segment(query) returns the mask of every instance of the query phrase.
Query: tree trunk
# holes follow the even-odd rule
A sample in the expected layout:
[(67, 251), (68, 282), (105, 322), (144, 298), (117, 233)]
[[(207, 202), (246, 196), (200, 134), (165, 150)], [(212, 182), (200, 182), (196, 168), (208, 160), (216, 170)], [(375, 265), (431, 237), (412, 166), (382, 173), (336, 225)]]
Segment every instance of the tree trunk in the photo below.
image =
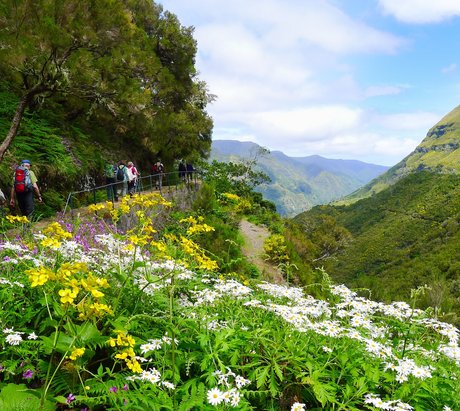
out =
[(5, 154), (11, 143), (17, 134), (18, 129), (23, 116), (24, 112), (29, 100), (30, 96), (31, 95), (27, 94), (22, 97), (19, 103), (17, 108), (8, 133), (4, 141), (0, 146), (0, 163), (3, 159)]

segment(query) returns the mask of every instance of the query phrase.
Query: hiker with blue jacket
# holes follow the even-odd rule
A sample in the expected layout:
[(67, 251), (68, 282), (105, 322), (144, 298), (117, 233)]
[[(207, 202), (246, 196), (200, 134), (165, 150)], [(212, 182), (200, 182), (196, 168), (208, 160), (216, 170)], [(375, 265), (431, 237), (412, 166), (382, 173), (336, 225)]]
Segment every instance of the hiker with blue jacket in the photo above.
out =
[(34, 210), (34, 192), (37, 194), (39, 203), (42, 203), (42, 199), (37, 182), (37, 178), (34, 172), (30, 170), (31, 164), (30, 160), (24, 159), (18, 167), (16, 168), (11, 191), (10, 205), (13, 209), (15, 206), (15, 196), (22, 216), (30, 217)]

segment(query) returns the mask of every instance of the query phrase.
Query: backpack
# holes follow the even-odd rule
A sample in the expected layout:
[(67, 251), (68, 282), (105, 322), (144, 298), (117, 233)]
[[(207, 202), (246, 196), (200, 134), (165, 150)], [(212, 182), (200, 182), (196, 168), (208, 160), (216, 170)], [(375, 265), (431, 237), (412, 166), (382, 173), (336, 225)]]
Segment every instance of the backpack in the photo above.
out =
[(16, 168), (15, 173), (14, 182), (14, 186), (15, 192), (20, 193), (31, 191), (33, 187), (31, 180), (30, 173), (29, 169), (21, 165)]
[(105, 170), (105, 176), (108, 178), (114, 178), (115, 176), (115, 171), (113, 165), (107, 164)]
[(118, 166), (116, 177), (118, 181), (124, 181), (124, 170), (125, 166)]

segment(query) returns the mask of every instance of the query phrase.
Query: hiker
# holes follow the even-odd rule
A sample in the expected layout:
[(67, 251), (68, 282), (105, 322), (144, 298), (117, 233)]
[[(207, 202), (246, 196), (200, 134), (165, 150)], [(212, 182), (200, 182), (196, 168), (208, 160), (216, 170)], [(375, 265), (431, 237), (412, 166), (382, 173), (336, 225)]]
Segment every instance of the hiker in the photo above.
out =
[(193, 177), (193, 173), (195, 170), (192, 164), (193, 163), (187, 163), (186, 166), (186, 172), (187, 180), (188, 182), (192, 182)]
[(124, 196), (127, 194), (128, 186), (128, 178), (127, 169), (125, 163), (125, 161), (121, 160), (118, 163), (117, 167), (117, 171), (116, 178), (118, 186), (118, 196)]
[(178, 168), (179, 176), (180, 181), (184, 182), (186, 178), (186, 165), (183, 160), (180, 160)]
[(131, 197), (134, 193), (136, 188), (136, 184), (138, 179), (139, 174), (137, 170), (133, 163), (134, 162), (129, 161), (126, 169), (128, 177), (128, 193)]
[(18, 167), (16, 168), (13, 180), (13, 185), (11, 191), (10, 205), (13, 209), (15, 206), (15, 195), (22, 216), (30, 217), (34, 210), (34, 192), (37, 194), (39, 203), (42, 203), (42, 199), (39, 188), (37, 184), (37, 178), (34, 172), (30, 170), (31, 164), (30, 160), (23, 159)]
[(161, 190), (162, 186), (162, 182), (163, 176), (165, 169), (163, 164), (162, 164), (160, 159), (158, 159), (156, 163), (152, 166), (152, 173), (155, 177), (155, 182), (156, 188)]
[(111, 162), (108, 162), (105, 167), (105, 174), (107, 189), (107, 197), (108, 201), (113, 201), (117, 202), (118, 200), (118, 195), (116, 187), (116, 174), (117, 166)]

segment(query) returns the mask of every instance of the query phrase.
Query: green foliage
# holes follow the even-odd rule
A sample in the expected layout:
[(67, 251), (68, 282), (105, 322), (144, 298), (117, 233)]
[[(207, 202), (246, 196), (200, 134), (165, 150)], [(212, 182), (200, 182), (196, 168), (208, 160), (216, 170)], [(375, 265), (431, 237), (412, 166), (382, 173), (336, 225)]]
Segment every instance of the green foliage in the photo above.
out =
[[(411, 289), (427, 283), (432, 288), (420, 303), (422, 307), (433, 306), (439, 314), (444, 312), (452, 321), (460, 312), (460, 302), (457, 295), (457, 285), (459, 278), (457, 249), (460, 243), (460, 232), (458, 224), (460, 205), (460, 177), (455, 175), (420, 172), (408, 176), (389, 188), (372, 197), (360, 201), (348, 206), (321, 206), (295, 218), (293, 222), (305, 235), (303, 253), (315, 256), (322, 253), (315, 250), (323, 237), (330, 238), (333, 232), (352, 233), (342, 238), (346, 240), (337, 250), (332, 249), (331, 258), (325, 258), (320, 261), (333, 276), (335, 280), (357, 287), (370, 289), (376, 298), (387, 300), (398, 298), (408, 300)], [(332, 223), (322, 226), (318, 223), (327, 219)], [(311, 228), (316, 224), (316, 231)]]
[[(24, 384), (8, 384), (3, 386), (0, 392), (0, 409), (11, 411), (37, 411), (40, 407), (40, 393), (36, 390), (30, 389)], [(43, 411), (52, 411), (56, 409), (55, 405), (50, 401), (46, 400), (43, 407)]]
[[(134, 159), (140, 169), (149, 169), (153, 158), (160, 155), (168, 167), (178, 158), (198, 159), (207, 156), (211, 143), (212, 121), (204, 109), (214, 97), (207, 92), (206, 84), (198, 79), (195, 67), (196, 43), (193, 37), (193, 29), (182, 26), (176, 16), (163, 10), (162, 6), (148, 1), (134, 2), (102, 1), (88, 8), (85, 2), (36, 1), (32, 6), (26, 1), (7, 1), (0, 5), (3, 29), (0, 34), (0, 41), (5, 47), (0, 48), (0, 90), (2, 94), (0, 132), (8, 138), (0, 148), (0, 158), (6, 148), (10, 147), (6, 160), (9, 165), (28, 155), (37, 167), (40, 182), (64, 192), (80, 188), (94, 182), (101, 182), (102, 169), (107, 157)], [(25, 117), (20, 125), (16, 142), (11, 146), (9, 140), (14, 139), (16, 132), (10, 128), (15, 113), (21, 115), (23, 108)], [(4, 185), (10, 179), (5, 168), (0, 177)]]
[(200, 187), (195, 199), (192, 205), (192, 209), (197, 212), (201, 214), (208, 214), (214, 212), (217, 208), (217, 201), (215, 191), (212, 185), (207, 183), (203, 183)]
[(220, 193), (232, 193), (241, 197), (245, 197), (254, 194), (253, 189), (263, 183), (269, 181), (269, 177), (264, 173), (259, 171), (254, 171), (253, 167), (240, 163), (227, 163), (215, 161), (211, 163), (202, 163), (200, 166), (203, 172), (204, 181), (214, 184), (216, 191)]
[[(250, 280), (240, 276), (237, 215), (228, 203), (203, 218), (175, 211), (165, 216), (171, 204), (155, 194), (124, 199), (116, 211), (110, 204), (95, 204), (88, 210), (95, 213), (95, 220), (54, 223), (42, 230), (44, 237), (24, 238), (20, 246), (13, 241), (5, 241), (0, 251), (4, 276), (0, 282), (0, 303), (3, 309), (0, 360), (3, 382), (0, 389), (22, 393), (7, 400), (18, 401), (24, 395), (34, 394), (40, 402), (34, 405), (36, 410), (47, 410), (50, 399), (52, 407), (80, 409), (187, 410), (193, 407), (208, 410), (230, 407), (224, 398), (235, 401), (235, 408), (243, 410), (260, 409), (287, 410), (298, 401), (308, 409), (329, 409), (358, 410), (370, 408), (369, 402), (392, 401), (424, 409), (460, 408), (457, 355), (459, 330), (405, 304), (383, 304), (365, 299), (343, 286), (335, 286), (324, 271), (317, 273), (317, 299), (303, 288)], [(223, 269), (219, 271), (204, 258), (209, 252), (196, 244), (203, 244), (220, 252), (218, 260)], [(427, 289), (423, 287), (412, 293), (413, 300), (422, 298)], [(291, 245), (285, 240), (286, 252)]]

